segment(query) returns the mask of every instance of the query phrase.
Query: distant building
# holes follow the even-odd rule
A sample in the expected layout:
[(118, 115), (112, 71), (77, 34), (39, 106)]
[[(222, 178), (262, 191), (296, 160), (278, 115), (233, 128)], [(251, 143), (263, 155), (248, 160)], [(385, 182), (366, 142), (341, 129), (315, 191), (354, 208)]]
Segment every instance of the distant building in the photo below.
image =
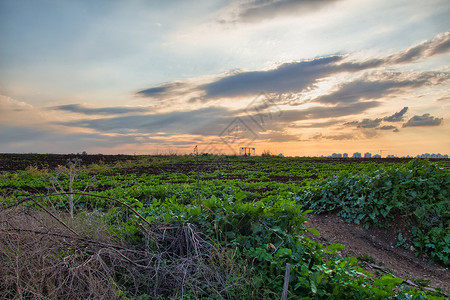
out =
[(437, 159), (448, 158), (448, 157), (447, 153), (446, 155), (439, 154), (441, 153), (435, 154), (436, 153), (428, 154), (430, 153), (427, 153), (419, 155), (416, 157), (421, 158), (428, 158)]
[(362, 158), (361, 153), (357, 152), (355, 152), (352, 157), (355, 158), (361, 158), (361, 156)]
[[(427, 153), (423, 154), (416, 155), (415, 158), (440, 159), (448, 159), (449, 155), (446, 154), (444, 155), (440, 153), (431, 153), (433, 154)], [(369, 152), (364, 153), (364, 155), (358, 152), (356, 152), (350, 157), (355, 158), (380, 158), (384, 157), (380, 154), (373, 154)], [(347, 158), (349, 157), (348, 153), (333, 153), (330, 155), (326, 156), (322, 155), (321, 157), (334, 158)], [(398, 158), (398, 156), (390, 154), (385, 157), (387, 158)], [(401, 156), (401, 158), (414, 158), (414, 157), (409, 155), (407, 156)]]
[(417, 155), (416, 158), (420, 158), (429, 159), (429, 158), (434, 159), (447, 159), (450, 157), (447, 154), (443, 155), (439, 153), (438, 154), (432, 153), (433, 154), (428, 153), (424, 153), (424, 154)]
[(283, 157), (285, 156), (281, 153), (277, 156), (282, 157)]

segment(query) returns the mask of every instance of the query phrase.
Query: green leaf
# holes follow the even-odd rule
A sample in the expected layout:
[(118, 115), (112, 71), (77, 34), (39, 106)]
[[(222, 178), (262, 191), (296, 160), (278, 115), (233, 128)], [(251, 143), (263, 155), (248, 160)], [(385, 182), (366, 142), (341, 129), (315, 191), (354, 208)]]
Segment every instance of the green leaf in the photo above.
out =
[(241, 191), (237, 192), (234, 196), (234, 197), (238, 202), (244, 200), (246, 197), (247, 199), (247, 193), (243, 192), (244, 191)]
[(435, 249), (435, 244), (429, 243), (425, 245), (426, 247)]
[(311, 228), (309, 228), (305, 229), (309, 232), (313, 233), (315, 236), (319, 236), (319, 231), (317, 229)]
[(326, 252), (332, 254), (333, 254), (337, 251), (341, 250), (345, 248), (345, 245), (340, 244), (338, 243), (334, 243), (336, 244), (332, 244), (327, 247), (328, 252), (327, 250)]
[(311, 291), (315, 294), (317, 293), (317, 289), (316, 285), (314, 281), (310, 281)]

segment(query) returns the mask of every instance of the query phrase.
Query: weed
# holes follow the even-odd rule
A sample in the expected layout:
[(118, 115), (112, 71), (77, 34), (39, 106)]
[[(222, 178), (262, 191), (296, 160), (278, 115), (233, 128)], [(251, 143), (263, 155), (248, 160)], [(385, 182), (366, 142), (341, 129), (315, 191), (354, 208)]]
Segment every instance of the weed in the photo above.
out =
[(366, 262), (370, 263), (375, 264), (375, 259), (371, 256), (367, 254), (364, 254), (357, 256), (357, 259), (360, 261)]

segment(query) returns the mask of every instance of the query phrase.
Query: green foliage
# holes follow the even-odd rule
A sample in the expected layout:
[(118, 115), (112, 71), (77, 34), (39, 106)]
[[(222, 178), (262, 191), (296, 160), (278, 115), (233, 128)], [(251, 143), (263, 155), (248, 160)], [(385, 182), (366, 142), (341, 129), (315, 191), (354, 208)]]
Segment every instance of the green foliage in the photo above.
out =
[[(259, 158), (217, 157), (208, 155), (199, 157), (198, 170), (193, 157), (151, 157), (109, 165), (93, 165), (80, 172), (78, 180), (73, 183), (74, 189), (81, 190), (90, 184), (93, 193), (119, 199), (134, 209), (150, 223), (194, 224), (203, 235), (226, 259), (216, 263), (231, 271), (226, 279), (230, 286), (237, 286), (227, 295), (236, 299), (275, 299), (281, 297), (286, 263), (291, 265), (291, 276), (289, 286), (289, 299), (434, 299), (430, 293), (404, 287), (401, 279), (388, 276), (377, 278), (361, 269), (356, 258), (341, 258), (338, 253), (345, 246), (338, 244), (325, 246), (306, 237), (307, 230), (318, 236), (317, 230), (307, 229), (303, 225), (311, 211), (320, 212), (336, 211), (346, 220), (368, 226), (389, 226), (394, 218), (400, 216), (412, 221), (411, 232), (399, 235), (399, 245), (410, 243), (419, 251), (426, 253), (435, 260), (448, 264), (450, 238), (449, 233), (449, 172), (427, 161), (415, 160), (405, 164), (390, 165), (361, 163), (355, 164), (342, 164), (313, 159), (267, 157)], [(129, 243), (137, 246), (145, 244), (149, 252), (162, 251), (142, 234), (142, 221), (128, 209), (106, 199), (82, 195), (76, 203), (77, 210), (98, 212), (111, 233), (123, 238)], [(41, 177), (50, 176), (47, 171), (31, 170), (0, 174), (0, 192), (10, 195), (1, 201), (8, 204), (28, 193), (50, 187)], [(218, 298), (220, 294), (184, 291), (183, 298)], [(70, 185), (69, 178), (62, 175), (58, 179), (64, 190)], [(139, 299), (152, 298), (143, 293)], [(197, 174), (201, 179), (197, 190)]]
[[(404, 291), (398, 291), (397, 287), (402, 283), (402, 279), (385, 277), (371, 281), (373, 275), (360, 268), (356, 258), (341, 258), (336, 254), (346, 246), (339, 244), (333, 244), (326, 247), (304, 236), (306, 230), (303, 224), (307, 219), (306, 215), (312, 211), (305, 210), (294, 201), (274, 197), (270, 197), (253, 202), (247, 202), (243, 192), (237, 192), (234, 196), (222, 199), (215, 196), (202, 200), (202, 204), (179, 204), (174, 197), (163, 201), (155, 200), (149, 207), (136, 207), (149, 221), (179, 222), (183, 223), (188, 222), (197, 224), (210, 240), (224, 249), (228, 249), (228, 259), (248, 266), (241, 277), (253, 278), (247, 284), (246, 293), (252, 290), (252, 298), (278, 298), (282, 291), (285, 267), (288, 262), (291, 266), (291, 274), (289, 296), (294, 299), (305, 297), (321, 299), (335, 298), (360, 299), (379, 299), (408, 294)], [(237, 298), (249, 298), (248, 294), (237, 293)], [(137, 221), (130, 216), (125, 221), (129, 224)], [(133, 226), (121, 228), (133, 234)]]
[(397, 237), (398, 241), (398, 242), (396, 246), (400, 246), (404, 245), (407, 240), (407, 238), (403, 236), (403, 235), (400, 231)]
[[(427, 254), (433, 259), (449, 265), (450, 219), (450, 177), (447, 171), (426, 160), (413, 160), (407, 164), (382, 168), (376, 168), (371, 164), (361, 173), (354, 174), (343, 172), (332, 179), (321, 181), (311, 186), (303, 193), (297, 195), (295, 199), (317, 213), (335, 211), (347, 221), (362, 224), (367, 228), (372, 225), (383, 227), (389, 227), (394, 217), (403, 217), (412, 221), (415, 226), (411, 228), (412, 238), (411, 242), (419, 252)], [(399, 236), (399, 245), (403, 245), (406, 241), (404, 236)]]
[(365, 254), (363, 254), (358, 256), (357, 255), (357, 259), (360, 261), (368, 262), (369, 263), (375, 263), (375, 261), (373, 257), (369, 255)]

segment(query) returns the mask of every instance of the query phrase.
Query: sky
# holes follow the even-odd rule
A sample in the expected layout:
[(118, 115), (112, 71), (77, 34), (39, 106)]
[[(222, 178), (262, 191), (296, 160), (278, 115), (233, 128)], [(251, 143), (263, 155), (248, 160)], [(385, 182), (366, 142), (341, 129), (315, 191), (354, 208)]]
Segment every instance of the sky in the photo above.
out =
[(257, 154), (267, 151), (288, 156), (316, 156), (355, 152), (402, 156), (429, 153), (450, 154), (450, 2), (446, 0), (249, 0), (245, 1), (215, 0), (130, 1), (108, 0), (0, 0), (0, 153), (51, 153), (128, 154), (189, 154), (197, 146), (202, 153), (237, 154), (242, 146), (255, 148)]

